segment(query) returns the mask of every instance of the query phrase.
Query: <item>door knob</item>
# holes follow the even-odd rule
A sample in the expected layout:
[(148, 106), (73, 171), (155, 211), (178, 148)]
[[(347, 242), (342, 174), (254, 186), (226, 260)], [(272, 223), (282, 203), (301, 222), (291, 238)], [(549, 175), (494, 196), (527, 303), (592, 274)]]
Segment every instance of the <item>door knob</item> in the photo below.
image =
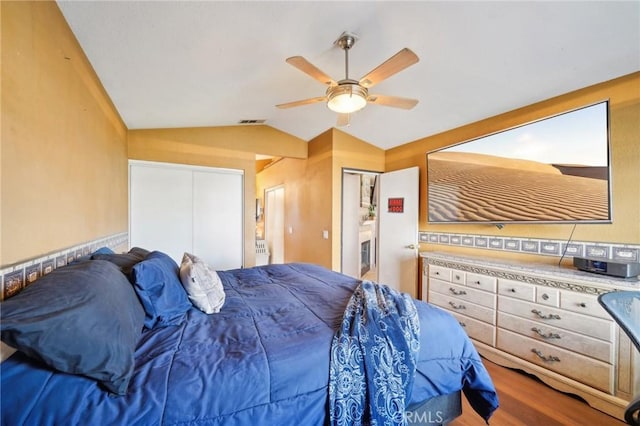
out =
[(414, 244), (409, 244), (411, 245), (408, 245), (404, 248), (406, 248), (414, 250), (418, 247)]

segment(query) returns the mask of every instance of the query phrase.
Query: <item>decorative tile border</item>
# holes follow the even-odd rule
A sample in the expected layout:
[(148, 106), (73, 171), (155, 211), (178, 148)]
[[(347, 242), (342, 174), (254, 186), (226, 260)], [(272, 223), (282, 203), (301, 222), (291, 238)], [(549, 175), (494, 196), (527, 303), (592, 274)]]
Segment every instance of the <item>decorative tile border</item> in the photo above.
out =
[(35, 258), (4, 267), (0, 271), (0, 301), (12, 296), (42, 276), (51, 272), (55, 269), (66, 265), (81, 257), (89, 254), (102, 247), (109, 247), (115, 251), (127, 247), (128, 243), (128, 233), (126, 232), (94, 240)]
[(546, 256), (562, 256), (569, 257), (582, 256), (602, 260), (612, 260), (634, 262), (640, 262), (640, 245), (622, 244), (598, 242), (573, 241), (525, 238), (517, 237), (504, 237), (428, 232), (420, 231), (419, 236), (420, 243), (468, 247), (491, 250), (513, 252), (518, 252), (526, 254), (534, 254)]

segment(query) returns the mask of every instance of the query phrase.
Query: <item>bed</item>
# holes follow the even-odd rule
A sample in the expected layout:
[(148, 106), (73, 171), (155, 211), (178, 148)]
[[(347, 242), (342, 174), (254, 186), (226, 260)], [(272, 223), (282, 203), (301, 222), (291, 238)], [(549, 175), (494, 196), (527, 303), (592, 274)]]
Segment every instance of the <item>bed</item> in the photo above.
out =
[[(112, 425), (309, 425), (340, 424), (333, 416), (329, 387), (334, 359), (330, 358), (337, 331), (344, 325), (345, 311), (362, 282), (316, 265), (295, 263), (224, 271), (210, 271), (205, 267), (184, 275), (185, 259), (180, 267), (164, 253), (135, 249), (126, 254), (100, 253), (46, 275), (0, 305), (2, 340), (18, 350), (1, 364), (1, 425)], [(459, 414), (462, 391), (475, 411), (487, 421), (499, 404), (494, 386), (476, 351), (460, 325), (445, 311), (420, 301), (412, 301), (419, 324), (415, 364), (405, 402), (406, 414), (397, 424), (444, 424)], [(200, 293), (189, 287), (187, 279), (203, 279), (203, 274), (223, 289), (223, 303), (212, 287), (199, 289)]]

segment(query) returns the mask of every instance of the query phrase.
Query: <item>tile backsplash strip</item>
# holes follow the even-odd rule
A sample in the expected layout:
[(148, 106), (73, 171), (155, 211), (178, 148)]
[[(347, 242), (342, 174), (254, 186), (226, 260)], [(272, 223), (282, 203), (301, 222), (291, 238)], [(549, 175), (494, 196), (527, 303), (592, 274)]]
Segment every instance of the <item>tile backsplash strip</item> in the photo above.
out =
[(83, 256), (89, 255), (100, 247), (108, 247), (116, 252), (125, 251), (128, 245), (128, 232), (121, 233), (101, 238), (31, 259), (4, 267), (0, 271), (0, 300), (3, 300), (15, 294), (42, 276), (47, 274), (55, 269), (66, 265)]
[(640, 245), (595, 242), (556, 240), (536, 239), (517, 237), (503, 237), (463, 234), (428, 232), (420, 232), (419, 233), (419, 243), (467, 247), (499, 251), (514, 252), (551, 256), (580, 257), (586, 257), (598, 260), (610, 260), (632, 262), (640, 262)]

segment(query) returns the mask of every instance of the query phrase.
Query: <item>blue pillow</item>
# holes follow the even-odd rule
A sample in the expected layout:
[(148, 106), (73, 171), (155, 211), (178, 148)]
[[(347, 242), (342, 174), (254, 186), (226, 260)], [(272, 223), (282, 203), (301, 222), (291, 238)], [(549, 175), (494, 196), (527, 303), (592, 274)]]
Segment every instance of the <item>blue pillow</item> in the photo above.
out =
[(192, 306), (182, 285), (179, 278), (179, 268), (175, 261), (164, 253), (154, 250), (145, 259), (134, 266), (131, 273), (131, 280), (146, 313), (144, 324), (147, 328), (161, 327), (180, 324), (188, 310)]
[(96, 260), (76, 263), (57, 269), (42, 277), (13, 297), (0, 303), (0, 334), (3, 341), (9, 345), (61, 372), (85, 376), (97, 380), (108, 390), (116, 394), (125, 395), (134, 367), (134, 352), (143, 327), (144, 312), (136, 295), (127, 279), (116, 266), (109, 262)]
[(115, 252), (111, 249), (108, 247), (104, 246), (99, 248), (95, 251), (91, 254), (93, 255), (104, 254), (115, 254)]
[(114, 253), (110, 248), (106, 247), (101, 247), (92, 253), (82, 256), (76, 258), (72, 261), (68, 263), (70, 264), (92, 260), (94, 255), (109, 254), (114, 254)]
[(134, 246), (128, 253), (114, 253), (112, 250), (111, 253), (105, 252), (100, 253), (96, 252), (91, 255), (91, 259), (96, 260), (105, 260), (113, 263), (118, 266), (125, 275), (129, 275), (134, 265), (142, 261), (149, 253), (149, 251)]

